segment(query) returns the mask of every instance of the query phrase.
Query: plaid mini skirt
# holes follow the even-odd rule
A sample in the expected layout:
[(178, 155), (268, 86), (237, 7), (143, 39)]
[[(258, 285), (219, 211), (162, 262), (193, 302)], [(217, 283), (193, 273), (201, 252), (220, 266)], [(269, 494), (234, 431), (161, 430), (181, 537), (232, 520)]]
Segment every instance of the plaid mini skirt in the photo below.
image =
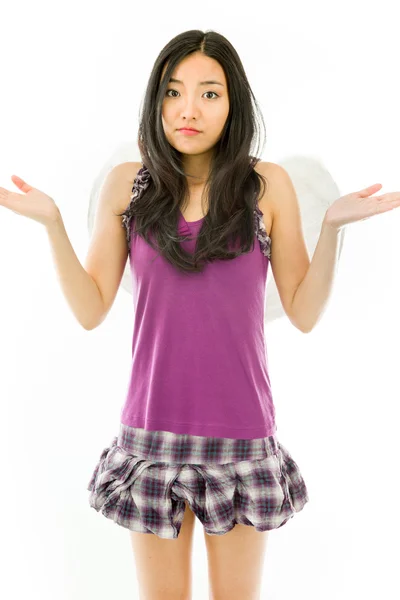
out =
[(102, 452), (88, 485), (90, 506), (119, 525), (132, 531), (153, 534), (166, 539), (178, 538), (184, 515), (186, 502), (202, 524), (207, 535), (222, 535), (228, 532), (237, 524), (252, 526), (259, 532), (279, 528), (300, 511), (309, 500), (307, 488), (298, 466), (287, 450), (277, 439), (276, 434), (265, 438), (251, 439), (238, 439), (207, 437), (161, 431), (150, 431), (121, 424), (119, 433)]

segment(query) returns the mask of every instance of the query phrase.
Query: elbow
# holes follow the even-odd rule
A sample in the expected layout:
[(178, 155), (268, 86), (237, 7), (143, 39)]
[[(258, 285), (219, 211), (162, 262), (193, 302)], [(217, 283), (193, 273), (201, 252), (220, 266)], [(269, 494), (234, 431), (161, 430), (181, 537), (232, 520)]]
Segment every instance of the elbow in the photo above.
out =
[(305, 326), (305, 325), (300, 323), (296, 320), (292, 318), (290, 319), (292, 323), (300, 332), (305, 333), (310, 333), (314, 327), (313, 325), (311, 326)]
[(317, 323), (318, 322), (314, 322), (313, 324), (307, 326), (303, 324), (301, 327), (299, 324), (298, 329), (303, 333), (310, 333), (315, 327)]
[(86, 331), (90, 331), (96, 328), (99, 324), (100, 323), (92, 323), (88, 324), (84, 323), (81, 323), (82, 326)]
[(303, 333), (308, 333), (312, 331), (313, 327), (313, 326), (308, 327), (301, 323), (291, 315), (288, 315), (289, 318), (294, 327)]
[(87, 324), (81, 323), (81, 324), (85, 330), (90, 331), (96, 329), (105, 319), (107, 315), (107, 313), (103, 313), (100, 318), (98, 318), (94, 321), (91, 322)]
[(310, 333), (314, 327), (314, 324), (310, 325), (306, 325), (303, 321), (305, 320), (298, 317), (297, 311), (293, 307), (295, 295), (294, 293), (290, 307), (284, 308), (286, 314), (293, 325), (298, 330), (303, 333)]

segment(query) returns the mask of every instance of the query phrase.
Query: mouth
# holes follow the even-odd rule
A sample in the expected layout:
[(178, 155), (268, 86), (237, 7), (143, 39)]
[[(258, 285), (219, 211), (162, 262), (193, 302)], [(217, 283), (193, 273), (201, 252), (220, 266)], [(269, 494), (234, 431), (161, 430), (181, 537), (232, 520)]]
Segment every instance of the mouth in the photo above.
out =
[(200, 133), (200, 131), (196, 129), (192, 128), (181, 128), (177, 130), (180, 131), (190, 131)]

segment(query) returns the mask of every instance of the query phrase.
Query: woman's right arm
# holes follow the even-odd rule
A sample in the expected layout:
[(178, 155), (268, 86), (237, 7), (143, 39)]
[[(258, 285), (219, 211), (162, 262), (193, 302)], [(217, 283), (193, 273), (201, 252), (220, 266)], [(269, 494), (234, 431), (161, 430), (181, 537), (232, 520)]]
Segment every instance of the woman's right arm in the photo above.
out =
[(112, 168), (106, 177), (100, 192), (93, 231), (84, 267), (80, 262), (67, 235), (61, 214), (53, 199), (16, 176), (12, 176), (13, 182), (25, 195), (19, 194), (0, 188), (0, 204), (18, 214), (32, 219), (44, 225), (50, 242), (53, 259), (61, 287), (68, 304), (79, 323), (87, 330), (95, 329), (105, 318), (115, 299), (124, 271), (128, 255), (128, 249), (125, 230), (118, 214), (126, 209), (130, 201), (134, 178), (141, 167), (141, 163), (121, 163)]
[(82, 326), (88, 330), (96, 328), (103, 322), (114, 302), (125, 269), (128, 253), (125, 229), (118, 214), (124, 211), (130, 203), (133, 181), (142, 164), (129, 162), (119, 164), (111, 169), (107, 175), (100, 191), (93, 230), (84, 266), (79, 262), (66, 233), (61, 215), (46, 227), (59, 280), (64, 294), (71, 309)]
[(64, 226), (64, 223), (60, 211), (53, 222), (46, 225), (46, 229), (51, 248), (54, 263), (62, 290), (68, 304), (79, 323), (87, 330), (93, 329), (93, 324), (97, 322), (102, 314), (104, 309), (101, 293), (95, 281), (84, 268), (80, 262), (72, 246)]

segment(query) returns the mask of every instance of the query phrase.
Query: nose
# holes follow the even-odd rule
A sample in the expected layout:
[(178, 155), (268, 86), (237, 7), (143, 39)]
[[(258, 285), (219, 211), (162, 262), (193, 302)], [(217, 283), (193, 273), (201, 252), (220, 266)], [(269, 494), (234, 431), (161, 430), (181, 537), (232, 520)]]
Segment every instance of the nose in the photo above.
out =
[(191, 98), (182, 101), (181, 117), (189, 121), (193, 119), (197, 119), (199, 114), (199, 110), (195, 98)]

